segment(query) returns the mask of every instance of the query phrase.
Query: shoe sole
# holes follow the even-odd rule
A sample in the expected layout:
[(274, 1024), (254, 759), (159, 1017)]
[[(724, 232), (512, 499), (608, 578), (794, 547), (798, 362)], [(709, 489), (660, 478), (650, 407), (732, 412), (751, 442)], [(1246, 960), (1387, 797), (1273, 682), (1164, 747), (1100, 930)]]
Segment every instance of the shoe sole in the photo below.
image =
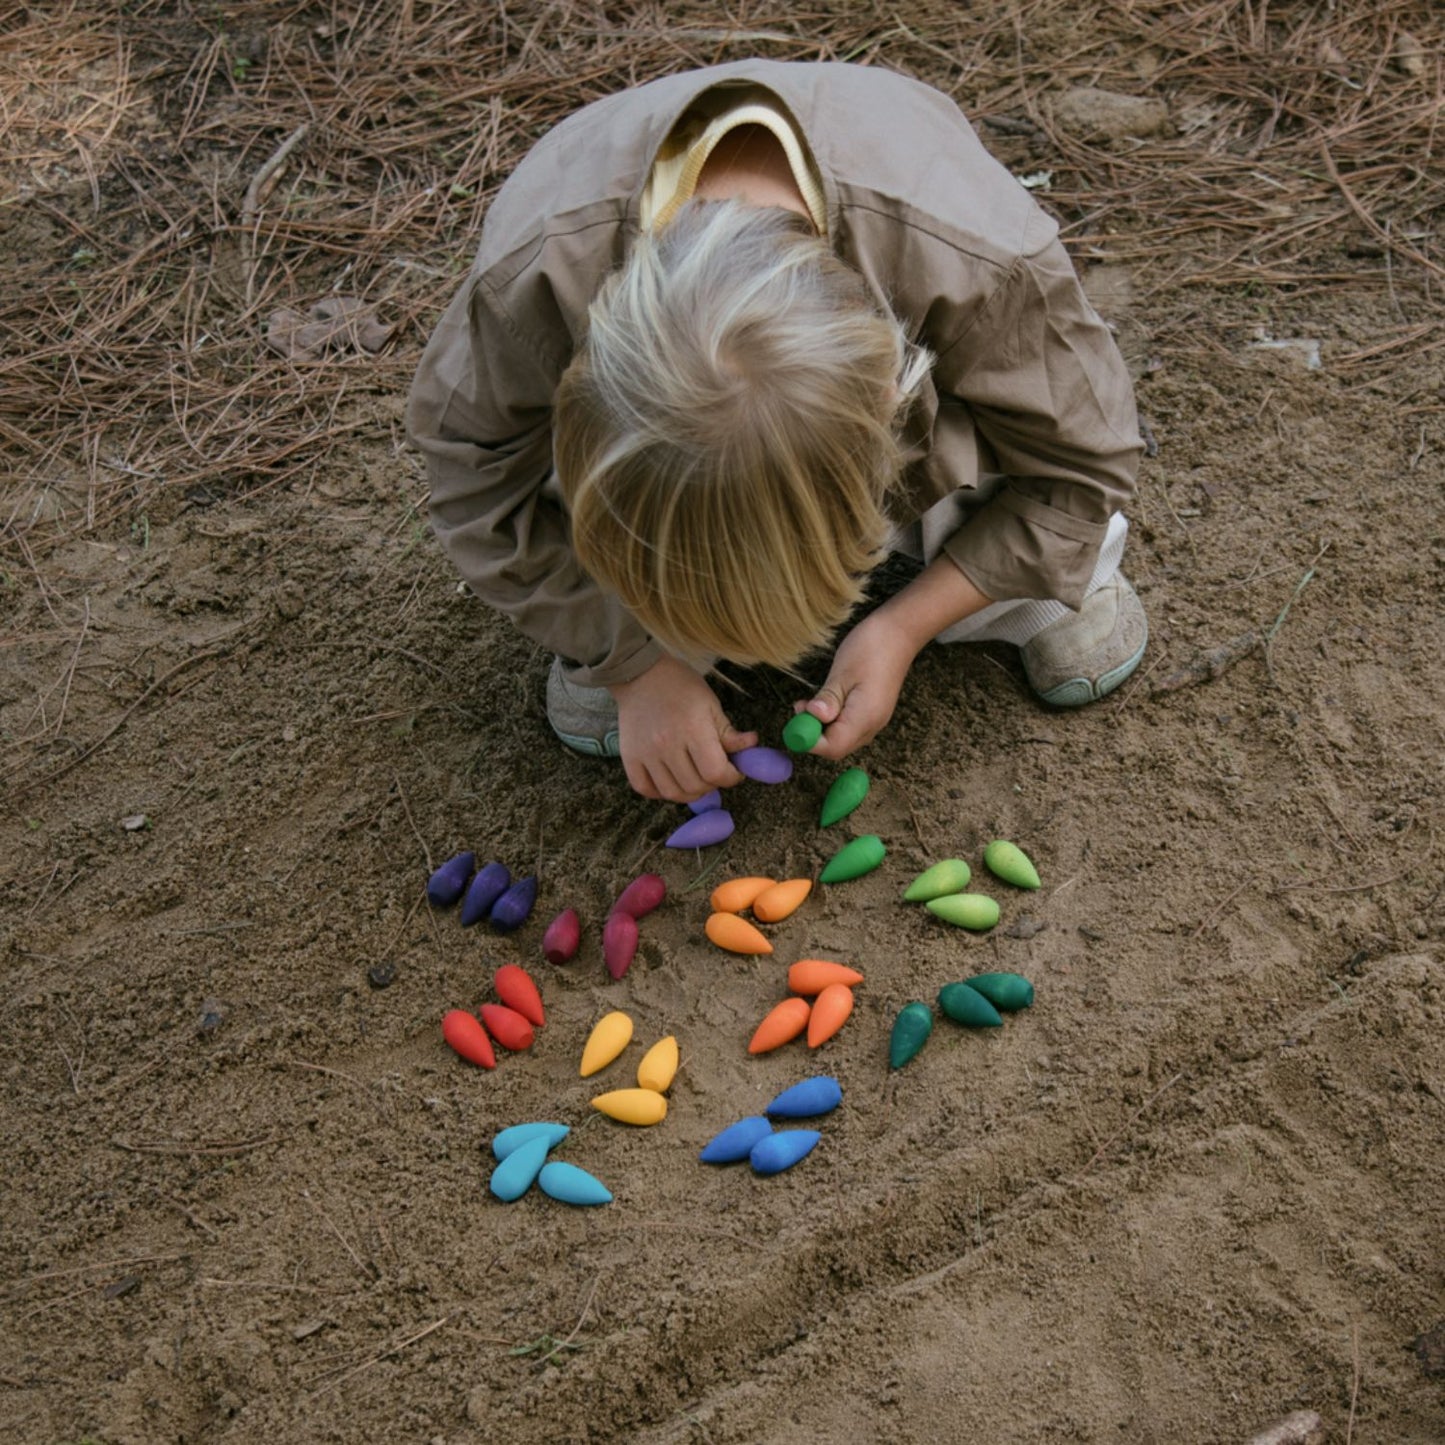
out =
[(593, 737), (567, 734), (554, 728), (557, 737), (571, 750), (583, 756), (606, 758), (620, 758), (620, 740), (617, 730), (611, 730), (601, 739)]
[(1037, 695), (1044, 703), (1061, 708), (1077, 708), (1099, 700), (1114, 690), (1137, 669), (1147, 645), (1147, 637), (1133, 656), (1118, 666), (1106, 672), (1096, 679), (1073, 678), (1046, 691), (1037, 691)]

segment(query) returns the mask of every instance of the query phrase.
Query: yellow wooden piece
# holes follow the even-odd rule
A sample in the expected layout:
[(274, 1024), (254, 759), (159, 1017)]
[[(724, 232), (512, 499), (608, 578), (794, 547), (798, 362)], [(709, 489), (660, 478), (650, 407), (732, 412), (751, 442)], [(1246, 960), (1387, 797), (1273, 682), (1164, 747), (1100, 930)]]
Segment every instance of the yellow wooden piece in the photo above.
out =
[(638, 1084), (641, 1088), (661, 1093), (665, 1092), (672, 1082), (679, 1065), (679, 1049), (675, 1036), (666, 1036), (649, 1049), (639, 1064), (637, 1075)]
[(755, 918), (766, 923), (780, 922), (797, 910), (810, 894), (813, 885), (811, 879), (803, 878), (783, 881), (759, 894), (753, 901), (751, 907)]
[(726, 913), (740, 913), (750, 907), (754, 900), (759, 894), (775, 885), (775, 879), (756, 876), (734, 878), (721, 884), (711, 893), (710, 902), (714, 911)]
[(591, 1099), (592, 1106), (608, 1116), (625, 1123), (641, 1126), (653, 1125), (661, 1121), (667, 1113), (667, 1100), (662, 1093), (645, 1088), (615, 1090)]
[(614, 1011), (604, 1016), (594, 1027), (584, 1048), (579, 1074), (585, 1078), (597, 1072), (615, 1060), (631, 1040), (633, 1032), (633, 1023), (629, 1016), (619, 1011)]

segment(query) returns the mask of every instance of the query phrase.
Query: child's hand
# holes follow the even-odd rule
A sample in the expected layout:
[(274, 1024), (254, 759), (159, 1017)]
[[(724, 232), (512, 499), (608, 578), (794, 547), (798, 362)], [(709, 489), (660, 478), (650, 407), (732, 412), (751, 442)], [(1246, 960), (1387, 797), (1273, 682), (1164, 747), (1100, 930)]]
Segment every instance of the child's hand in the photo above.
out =
[(829, 676), (814, 698), (796, 708), (812, 713), (826, 725), (823, 737), (811, 751), (816, 756), (839, 760), (871, 741), (890, 721), (917, 648), (908, 633), (895, 627), (881, 610), (860, 622), (844, 639), (836, 651)]
[(757, 733), (740, 733), (732, 727), (709, 683), (688, 665), (666, 654), (640, 677), (610, 689), (618, 705), (620, 754), (630, 784), (641, 796), (679, 802), (689, 802), (716, 788), (731, 787), (742, 781), (742, 775), (731, 763), (727, 754), (757, 744)]

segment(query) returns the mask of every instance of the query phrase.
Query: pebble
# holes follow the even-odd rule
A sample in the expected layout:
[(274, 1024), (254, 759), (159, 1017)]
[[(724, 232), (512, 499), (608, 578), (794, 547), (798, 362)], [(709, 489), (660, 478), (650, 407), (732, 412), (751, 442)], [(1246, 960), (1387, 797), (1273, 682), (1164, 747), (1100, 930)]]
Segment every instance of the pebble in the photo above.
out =
[(387, 988), (394, 982), (397, 971), (396, 964), (389, 962), (380, 962), (372, 965), (367, 971), (367, 979), (370, 986), (374, 989), (379, 990)]

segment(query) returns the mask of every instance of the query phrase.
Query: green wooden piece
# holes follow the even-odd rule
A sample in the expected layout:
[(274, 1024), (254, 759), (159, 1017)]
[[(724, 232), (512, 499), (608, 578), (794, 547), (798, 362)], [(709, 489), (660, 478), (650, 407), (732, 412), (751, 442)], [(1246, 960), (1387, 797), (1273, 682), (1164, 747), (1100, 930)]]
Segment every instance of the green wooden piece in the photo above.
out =
[(889, 1061), (891, 1069), (898, 1069), (915, 1057), (930, 1036), (933, 1026), (933, 1013), (925, 1003), (915, 1001), (907, 1004), (901, 1009), (894, 1022), (890, 1038)]
[(954, 893), (927, 901), (926, 906), (928, 910), (948, 923), (974, 931), (984, 931), (995, 926), (999, 920), (1000, 910), (996, 901), (984, 895), (968, 893)]
[(887, 852), (878, 835), (863, 835), (852, 840), (838, 851), (823, 869), (820, 877), (822, 882), (830, 884), (856, 878), (871, 871), (881, 864)]
[(946, 984), (940, 991), (938, 998), (940, 1008), (951, 1019), (966, 1026), (975, 1028), (998, 1027), (1002, 1026), (1002, 1019), (998, 1011), (990, 1001), (965, 982)]
[(838, 776), (830, 788), (824, 800), (820, 815), (820, 826), (827, 827), (841, 820), (858, 807), (869, 791), (869, 777), (861, 768), (851, 767)]
[(903, 895), (906, 902), (924, 902), (950, 894), (959, 893), (966, 889), (971, 879), (971, 870), (966, 861), (959, 859), (945, 859), (933, 865), (920, 874), (908, 887)]
[(823, 724), (816, 716), (805, 711), (795, 714), (785, 726), (782, 732), (783, 741), (789, 752), (804, 753), (810, 751), (820, 739), (823, 731)]
[(1006, 972), (992, 972), (971, 977), (965, 981), (969, 986), (989, 1000), (999, 1010), (1009, 1012), (1016, 1011), (1031, 1006), (1034, 1000), (1034, 987), (1030, 981), (1018, 974)]
[(1020, 888), (1035, 890), (1040, 888), (1041, 882), (1035, 866), (1025, 853), (1014, 844), (1005, 840), (997, 839), (990, 842), (984, 850), (984, 861), (989, 870), (1003, 880)]

